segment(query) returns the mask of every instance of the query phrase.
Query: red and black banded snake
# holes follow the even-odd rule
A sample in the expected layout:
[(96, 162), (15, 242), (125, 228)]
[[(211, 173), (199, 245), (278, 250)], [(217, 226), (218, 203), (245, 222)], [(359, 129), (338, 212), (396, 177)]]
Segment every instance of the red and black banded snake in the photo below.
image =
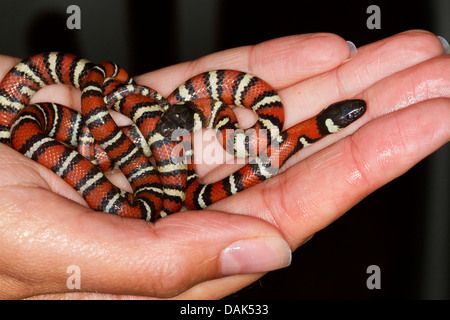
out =
[[(0, 84), (0, 141), (50, 169), (79, 192), (92, 209), (122, 216), (141, 218), (152, 221), (180, 210), (183, 205), (191, 209), (202, 209), (215, 202), (248, 188), (277, 174), (278, 170), (293, 154), (329, 134), (339, 131), (361, 117), (366, 109), (366, 103), (359, 99), (346, 100), (331, 105), (315, 116), (283, 131), (284, 111), (280, 97), (269, 84), (255, 76), (240, 71), (220, 70), (205, 72), (186, 81), (166, 98), (151, 88), (136, 84), (124, 69), (112, 63), (95, 64), (85, 59), (69, 54), (50, 52), (32, 56), (13, 67)], [(202, 127), (214, 129), (226, 150), (239, 157), (250, 157), (248, 163), (231, 175), (213, 184), (201, 184), (196, 174), (187, 148), (183, 157), (174, 156), (179, 140), (174, 138), (174, 133), (179, 129), (191, 132)], [(54, 103), (29, 104), (33, 94), (41, 88), (52, 84), (66, 84), (82, 90), (81, 113)], [(252, 109), (258, 116), (256, 123), (246, 130), (240, 130), (231, 105)], [(103, 172), (118, 167), (130, 183), (133, 193), (125, 192), (108, 181)], [(121, 113), (133, 120), (133, 125), (119, 128), (111, 117), (109, 108)], [(261, 140), (266, 147), (260, 149)], [(154, 166), (149, 159), (154, 156)]]

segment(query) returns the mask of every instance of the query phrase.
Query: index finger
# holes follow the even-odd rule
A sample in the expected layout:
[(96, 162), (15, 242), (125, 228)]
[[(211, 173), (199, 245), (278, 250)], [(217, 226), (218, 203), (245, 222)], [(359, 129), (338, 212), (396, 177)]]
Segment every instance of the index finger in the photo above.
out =
[(135, 77), (137, 82), (151, 87), (166, 96), (182, 83), (188, 79), (202, 72), (219, 69), (233, 69), (253, 74), (263, 79), (278, 90), (289, 86), (313, 76), (335, 68), (348, 58), (351, 50), (345, 40), (335, 34), (323, 33), (313, 33), (315, 34), (296, 35), (279, 38), (257, 44), (230, 49), (214, 53), (193, 61), (185, 62), (154, 71)]

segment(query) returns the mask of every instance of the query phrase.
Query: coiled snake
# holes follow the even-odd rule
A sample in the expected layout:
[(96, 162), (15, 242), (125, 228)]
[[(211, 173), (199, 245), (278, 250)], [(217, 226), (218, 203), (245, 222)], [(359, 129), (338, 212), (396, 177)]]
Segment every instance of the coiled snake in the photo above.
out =
[[(166, 98), (151, 88), (136, 84), (123, 68), (109, 62), (96, 65), (85, 59), (69, 54), (50, 52), (33, 56), (19, 63), (6, 75), (0, 84), (0, 142), (11, 146), (26, 156), (49, 168), (79, 192), (92, 209), (122, 216), (141, 218), (152, 221), (180, 210), (183, 204), (192, 209), (200, 209), (272, 177), (293, 154), (316, 141), (349, 125), (364, 114), (367, 106), (363, 100), (346, 100), (333, 104), (317, 115), (284, 131), (284, 112), (280, 97), (269, 84), (253, 75), (237, 71), (221, 70), (206, 72), (189, 79)], [(213, 184), (201, 184), (195, 172), (190, 148), (186, 145), (183, 152), (179, 152), (180, 132), (197, 130), (202, 127), (214, 129), (226, 150), (239, 157), (250, 157), (249, 162), (235, 173)], [(52, 84), (66, 84), (82, 90), (81, 113), (54, 103), (28, 104), (34, 93), (43, 87)], [(241, 130), (230, 105), (251, 109), (259, 116), (252, 128)], [(123, 191), (108, 181), (103, 172), (117, 167), (123, 172), (133, 189), (133, 194)], [(116, 126), (108, 108), (128, 116), (135, 124), (122, 128)], [(155, 166), (149, 159), (154, 156)]]

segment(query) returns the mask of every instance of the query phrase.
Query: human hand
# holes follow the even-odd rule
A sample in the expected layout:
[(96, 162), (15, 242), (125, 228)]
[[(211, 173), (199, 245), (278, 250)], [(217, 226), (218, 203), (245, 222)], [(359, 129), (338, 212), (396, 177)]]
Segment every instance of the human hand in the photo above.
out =
[[(398, 35), (358, 49), (358, 54), (350, 61), (343, 63), (349, 55), (348, 45), (335, 35), (315, 34), (277, 39), (254, 46), (233, 49), (211, 55), (195, 61), (166, 68), (135, 78), (138, 83), (146, 84), (166, 96), (183, 81), (200, 72), (222, 68), (242, 70), (254, 74), (270, 83), (279, 91), (286, 110), (286, 127), (312, 116), (331, 103), (353, 97), (367, 100), (368, 110), (363, 118), (341, 132), (326, 138), (291, 158), (281, 174), (248, 190), (219, 202), (200, 212), (183, 212), (160, 220), (154, 224), (92, 212), (77, 193), (51, 172), (1, 144), (0, 162), (2, 194), (0, 222), (2, 255), (0, 262), (0, 272), (4, 297), (112, 297), (107, 294), (191, 298), (220, 298), (249, 284), (263, 274), (240, 274), (267, 271), (288, 264), (289, 256), (282, 239), (286, 240), (293, 250), (316, 232), (329, 224), (370, 193), (401, 174), (449, 140), (449, 76), (445, 72), (450, 62), (448, 56), (442, 56), (442, 47), (436, 36), (418, 31)], [(242, 239), (252, 240), (255, 258), (253, 265), (247, 265), (240, 269), (233, 264), (223, 265), (223, 249)], [(67, 87), (52, 86), (43, 89), (36, 94), (33, 101), (53, 101), (79, 109), (79, 93)], [(66, 288), (67, 268), (76, 264), (81, 270), (81, 292)], [(231, 168), (202, 166), (199, 173), (207, 180), (216, 180)], [(5, 74), (17, 61), (3, 56), (0, 61), (1, 75)], [(244, 127), (252, 119), (245, 114), (240, 116)], [(116, 179), (118, 185), (125, 188), (126, 183)], [(258, 258), (257, 243), (263, 251)], [(235, 258), (244, 256), (235, 249)], [(264, 251), (268, 245), (272, 250)]]

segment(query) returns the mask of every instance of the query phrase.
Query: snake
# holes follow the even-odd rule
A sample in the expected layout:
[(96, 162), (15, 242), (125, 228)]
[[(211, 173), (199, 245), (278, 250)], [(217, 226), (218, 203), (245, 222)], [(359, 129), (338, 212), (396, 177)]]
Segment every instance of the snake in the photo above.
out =
[[(0, 82), (0, 141), (51, 170), (77, 191), (86, 201), (90, 208), (124, 217), (142, 218), (150, 222), (182, 210), (183, 206), (189, 209), (203, 209), (214, 203), (251, 187), (278, 174), (282, 166), (297, 152), (330, 134), (340, 131), (361, 117), (366, 112), (366, 102), (361, 99), (350, 99), (333, 103), (318, 114), (283, 131), (285, 119), (283, 104), (279, 95), (267, 82), (249, 73), (233, 70), (220, 70), (208, 71), (188, 79), (166, 97), (149, 87), (136, 83), (123, 68), (112, 62), (95, 63), (76, 55), (59, 52), (45, 52), (25, 59), (12, 68)], [(203, 129), (213, 130), (224, 149), (235, 157), (246, 158), (246, 163), (239, 170), (214, 183), (204, 184), (196, 173), (193, 157), (193, 149), (188, 138), (191, 133)], [(59, 104), (49, 102), (30, 104), (32, 96), (43, 87), (59, 83), (81, 90), (81, 112)], [(256, 113), (257, 119), (254, 125), (246, 129), (241, 129), (233, 108), (246, 108)], [(117, 187), (107, 179), (105, 172), (119, 168), (127, 179), (133, 191), (127, 192)], [(132, 124), (120, 127), (114, 122), (113, 111), (129, 117)]]

